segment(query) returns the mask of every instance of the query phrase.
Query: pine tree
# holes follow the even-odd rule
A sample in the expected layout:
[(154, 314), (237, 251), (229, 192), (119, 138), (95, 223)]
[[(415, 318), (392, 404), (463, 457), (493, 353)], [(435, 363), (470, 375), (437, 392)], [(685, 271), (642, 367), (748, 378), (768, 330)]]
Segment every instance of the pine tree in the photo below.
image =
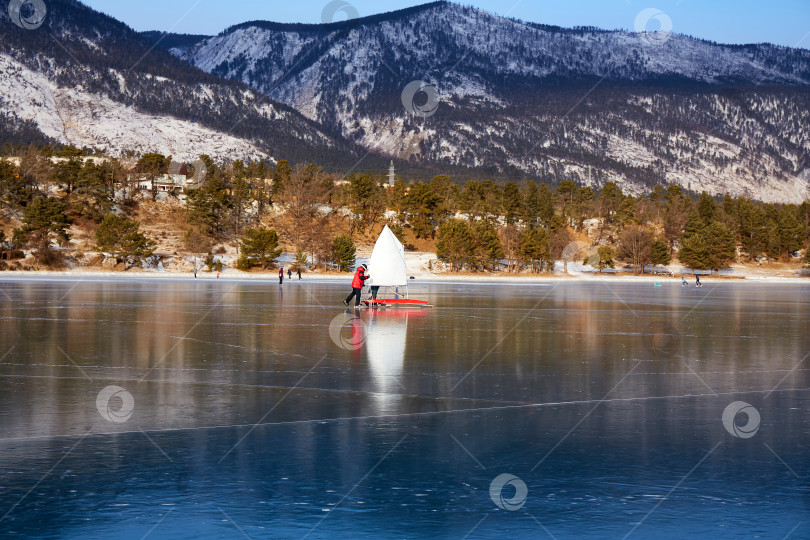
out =
[(486, 214), (486, 204), (485, 191), (481, 182), (474, 180), (469, 180), (465, 185), (461, 194), (462, 210), (466, 213), (473, 219), (484, 217)]
[(652, 245), (650, 258), (653, 265), (668, 265), (671, 261), (671, 255), (670, 255), (667, 243), (660, 239), (655, 241)]
[(231, 193), (231, 213), (233, 225), (233, 229), (237, 235), (241, 233), (242, 227), (246, 219), (246, 215), (247, 209), (251, 203), (251, 192), (249, 183), (242, 173), (238, 173), (233, 183)]
[(639, 222), (638, 213), (638, 199), (632, 196), (628, 195), (622, 202), (616, 212), (615, 218), (619, 226), (622, 227), (634, 222)]
[(262, 228), (246, 229), (242, 238), (240, 246), (241, 250), (241, 256), (237, 266), (240, 269), (249, 268), (254, 265), (258, 265), (265, 269), (269, 267), (272, 263), (281, 253), (281, 249), (278, 248), (279, 238), (275, 230)]
[(537, 223), (540, 218), (541, 208), (537, 185), (534, 181), (529, 181), (526, 187), (522, 205), (523, 213), (522, 217), (525, 224), (530, 225)]
[(34, 190), (29, 181), (12, 162), (0, 158), (0, 202), (4, 202), (13, 208), (20, 208), (24, 206), (31, 200)]
[[(584, 221), (589, 217), (588, 212), (592, 211), (593, 203), (595, 196), (593, 190), (588, 185), (578, 190), (573, 207), (570, 213), (576, 224), (576, 230), (581, 231)], [(553, 230), (558, 230), (554, 223), (554, 218), (549, 226)], [(567, 227), (567, 223), (563, 219), (561, 227)]]
[(714, 200), (704, 191), (703, 191), (700, 196), (697, 207), (697, 212), (704, 223), (709, 223), (716, 219), (717, 215), (717, 208)]
[(780, 251), (785, 259), (789, 261), (791, 253), (801, 249), (806, 233), (803, 225), (794, 214), (793, 207), (786, 207), (782, 209), (778, 224)]
[(207, 229), (209, 235), (215, 235), (220, 232), (228, 209), (232, 204), (225, 185), (218, 174), (214, 174), (201, 188), (187, 191), (187, 203), (190, 222), (204, 225)]
[(710, 268), (708, 248), (706, 242), (701, 234), (694, 234), (685, 238), (678, 256), (681, 263), (692, 269), (693, 274), (695, 269), (704, 270)]
[[(552, 194), (548, 185), (543, 181), (539, 186), (537, 192), (538, 211), (537, 214), (541, 224), (548, 228), (552, 228), (552, 222), (555, 216), (555, 213)], [(562, 221), (564, 224), (564, 219)]]
[(152, 199), (155, 200), (157, 193), (157, 187), (155, 183), (156, 178), (166, 172), (171, 161), (171, 156), (167, 157), (161, 154), (155, 153), (146, 153), (138, 161), (135, 168), (136, 172), (145, 176), (152, 181)]
[(284, 186), (290, 178), (292, 174), (292, 169), (287, 160), (279, 160), (276, 164), (273, 174), (273, 195), (276, 196), (284, 191)]
[(391, 194), (388, 207), (396, 211), (397, 215), (402, 219), (402, 215), (405, 209), (406, 198), (407, 194), (407, 187), (404, 181), (400, 179), (397, 179), (393, 188), (393, 192)]
[(604, 219), (605, 223), (612, 223), (614, 217), (614, 213), (618, 212), (625, 202), (625, 197), (622, 191), (615, 182), (609, 181), (604, 186), (599, 195), (598, 204), (600, 217)]
[(306, 253), (302, 250), (298, 250), (296, 254), (295, 263), (295, 268), (303, 270), (303, 269), (307, 268), (308, 264), (308, 257)]
[(114, 204), (114, 167), (109, 163), (104, 163), (96, 166), (91, 160), (87, 160), (80, 172), (76, 183), (72, 206), (76, 212), (91, 219), (96, 222), (100, 222), (104, 216), (112, 211)]
[(498, 184), (491, 180), (486, 180), (481, 183), (481, 189), (483, 216), (487, 219), (501, 214), (502, 210), (502, 204), (503, 196), (502, 191)]
[(503, 207), (506, 223), (511, 224), (515, 223), (518, 219), (522, 212), (522, 204), (519, 187), (513, 182), (509, 182), (504, 186), (503, 193)]
[(684, 227), (682, 238), (683, 241), (697, 234), (702, 234), (707, 225), (697, 210), (693, 209), (690, 213)]
[(420, 182), (414, 185), (406, 198), (406, 207), (410, 215), (409, 220), (417, 238), (428, 238), (433, 237), (442, 201), (441, 197), (432, 190), (429, 185)]
[(749, 199), (739, 199), (737, 206), (737, 232), (743, 251), (747, 253), (749, 260), (753, 259), (760, 255), (766, 249), (767, 231), (768, 233), (767, 224), (764, 211), (760, 205), (753, 204)]
[(156, 244), (139, 230), (140, 224), (126, 217), (113, 214), (107, 214), (100, 223), (96, 231), (96, 242), (99, 249), (113, 254), (118, 259), (123, 259), (140, 266), (143, 258), (150, 257), (154, 252)]
[(579, 188), (573, 180), (562, 180), (557, 188), (557, 195), (561, 209), (561, 213), (564, 218), (570, 217), (568, 212), (569, 207), (573, 205), (576, 194)]
[(523, 259), (531, 265), (532, 272), (541, 272), (545, 265), (553, 269), (553, 261), (551, 256), (548, 231), (539, 227), (534, 227), (524, 232), (521, 241), (521, 252)]
[(739, 216), (738, 210), (739, 206), (739, 200), (732, 197), (726, 192), (723, 199), (723, 212), (726, 216), (732, 223), (737, 221)]
[(614, 268), (615, 266), (614, 261), (615, 251), (612, 247), (608, 246), (600, 246), (597, 251), (599, 259), (597, 266), (600, 273), (606, 268)]
[(672, 185), (667, 188), (665, 197), (666, 201), (663, 217), (664, 236), (669, 246), (670, 254), (673, 253), (675, 243), (681, 236), (690, 214), (691, 204), (688, 198), (684, 195), (681, 187), (676, 185)]
[(475, 223), (471, 228), (471, 232), (473, 236), (475, 245), (474, 252), (474, 258), (477, 264), (485, 268), (490, 267), (505, 256), (495, 227), (489, 221), (482, 220)]
[(441, 260), (450, 263), (452, 271), (458, 271), (462, 269), (465, 263), (471, 260), (473, 256), (475, 247), (474, 240), (470, 232), (467, 222), (457, 219), (450, 219), (441, 225), (438, 230), (436, 247), (437, 251), (437, 257)]
[(451, 181), (451, 177), (447, 175), (436, 175), (429, 183), (430, 188), (436, 195), (440, 197), (441, 201), (437, 212), (441, 216), (453, 214), (458, 210), (461, 197), (461, 191), (459, 185)]
[(64, 240), (68, 240), (69, 236), (66, 229), (70, 226), (73, 220), (66, 215), (67, 205), (57, 200), (47, 197), (37, 197), (23, 210), (23, 225), (20, 230), (21, 238), (27, 238), (31, 235), (43, 239), (52, 233)]
[(708, 267), (718, 270), (727, 266), (729, 262), (736, 260), (736, 251), (737, 247), (734, 235), (724, 224), (716, 221), (710, 224), (705, 230), (702, 236), (707, 246), (707, 261)]
[(340, 235), (333, 239), (332, 256), (332, 261), (337, 267), (338, 271), (346, 271), (354, 267), (356, 260), (356, 248), (352, 238), (348, 235)]
[(72, 195), (79, 178), (80, 173), (82, 169), (82, 163), (79, 159), (72, 157), (66, 161), (58, 162), (53, 166), (53, 178), (55, 182), (65, 187), (68, 193), (68, 196)]
[(359, 226), (360, 231), (364, 231), (373, 226), (384, 211), (383, 190), (380, 185), (379, 180), (368, 174), (352, 174), (349, 179), (350, 208), (355, 216), (353, 223)]

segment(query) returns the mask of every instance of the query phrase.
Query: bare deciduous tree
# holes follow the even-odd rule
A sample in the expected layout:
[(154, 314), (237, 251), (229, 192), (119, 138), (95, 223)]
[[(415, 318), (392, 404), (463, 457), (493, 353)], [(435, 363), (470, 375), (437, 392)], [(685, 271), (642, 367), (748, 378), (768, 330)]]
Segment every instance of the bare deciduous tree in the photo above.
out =
[(564, 249), (573, 242), (575, 238), (573, 233), (568, 228), (563, 228), (553, 232), (549, 240), (550, 245), (551, 255), (553, 260), (562, 260), (564, 265), (564, 273), (568, 272), (567, 264), (569, 263), (568, 258), (564, 256)]
[(329, 196), (334, 184), (333, 176), (323, 172), (321, 168), (310, 164), (297, 167), (285, 183), (283, 191), (280, 195), (280, 202), (285, 208), (289, 222), (285, 231), (287, 237), (292, 240), (297, 249), (303, 247), (302, 238), (318, 226), (320, 221), (330, 213), (326, 206), (329, 201)]
[(639, 226), (634, 225), (625, 229), (620, 236), (620, 242), (618, 254), (619, 258), (631, 262), (634, 267), (634, 273), (644, 273), (644, 267), (647, 263), (651, 263), (651, 257), (653, 240), (653, 236), (651, 232)]
[(510, 272), (515, 271), (521, 265), (521, 253), (520, 246), (521, 234), (519, 229), (515, 224), (510, 224), (503, 227), (498, 231), (498, 235), (504, 255), (508, 262), (508, 267)]

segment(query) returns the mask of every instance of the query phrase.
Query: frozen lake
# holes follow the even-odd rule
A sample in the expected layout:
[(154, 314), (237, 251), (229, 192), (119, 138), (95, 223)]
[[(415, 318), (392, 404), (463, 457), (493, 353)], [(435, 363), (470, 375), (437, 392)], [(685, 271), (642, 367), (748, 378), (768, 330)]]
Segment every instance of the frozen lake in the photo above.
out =
[(73, 538), (601, 538), (810, 538), (810, 286), (707, 282), (701, 290), (676, 284), (552, 282), (540, 285), (422, 285), (417, 293), (438, 306), (425, 311), (345, 311), (339, 301), (349, 292), (344, 284), (284, 282), (283, 291), (276, 283), (190, 280), (62, 281), (6, 278), (0, 287), (0, 537)]

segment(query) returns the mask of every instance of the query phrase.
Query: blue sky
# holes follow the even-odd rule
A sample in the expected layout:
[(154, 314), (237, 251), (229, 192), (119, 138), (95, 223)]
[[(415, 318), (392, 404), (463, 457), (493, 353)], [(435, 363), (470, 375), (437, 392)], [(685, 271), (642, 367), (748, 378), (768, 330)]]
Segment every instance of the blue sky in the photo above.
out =
[[(562, 26), (594, 26), (607, 29), (632, 29), (638, 13), (647, 8), (658, 8), (672, 20), (672, 31), (725, 43), (747, 43), (770, 42), (783, 45), (810, 48), (810, 0), (500, 0), (463, 0), (464, 5), (473, 5), (494, 13), (529, 21)], [(250, 20), (319, 23), (328, 0), (273, 1), (269, 0), (142, 0), (133, 1), (111, 0), (83, 0), (90, 6), (115, 17), (137, 30), (159, 30), (183, 33), (216, 34), (228, 26)], [(368, 0), (347, 0), (362, 17), (420, 4), (424, 1), (392, 0), (383, 2)]]

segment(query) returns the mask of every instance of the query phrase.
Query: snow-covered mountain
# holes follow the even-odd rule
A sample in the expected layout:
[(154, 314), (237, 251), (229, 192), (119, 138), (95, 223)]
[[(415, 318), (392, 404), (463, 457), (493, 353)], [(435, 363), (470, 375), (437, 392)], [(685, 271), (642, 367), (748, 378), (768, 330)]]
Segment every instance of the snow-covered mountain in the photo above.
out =
[(13, 22), (5, 9), (0, 16), (0, 114), (4, 119), (4, 129), (18, 125), (35, 126), (47, 138), (81, 147), (103, 148), (112, 153), (156, 151), (186, 160), (196, 159), (202, 153), (217, 159), (268, 159), (311, 160), (331, 166), (356, 162), (360, 149), (341, 138), (332, 135), (288, 106), (274, 101), (245, 85), (209, 75), (170, 55), (125, 25), (74, 0), (49, 0), (43, 24), (35, 28), (25, 28)]
[(554, 183), (567, 178), (598, 187), (611, 179), (634, 193), (656, 183), (677, 183), (695, 190), (751, 196), (764, 200), (799, 201), (809, 196), (805, 170), (810, 167), (810, 51), (763, 44), (739, 46), (720, 45), (675, 34), (643, 34), (593, 29), (567, 29), (524, 23), (447, 2), (436, 2), (403, 11), (328, 25), (289, 25), (255, 21), (235, 26), (214, 37), (161, 35), (161, 46), (206, 72), (241, 82), (297, 110), (368, 149), (412, 162), (477, 168), (495, 176), (529, 176)]

